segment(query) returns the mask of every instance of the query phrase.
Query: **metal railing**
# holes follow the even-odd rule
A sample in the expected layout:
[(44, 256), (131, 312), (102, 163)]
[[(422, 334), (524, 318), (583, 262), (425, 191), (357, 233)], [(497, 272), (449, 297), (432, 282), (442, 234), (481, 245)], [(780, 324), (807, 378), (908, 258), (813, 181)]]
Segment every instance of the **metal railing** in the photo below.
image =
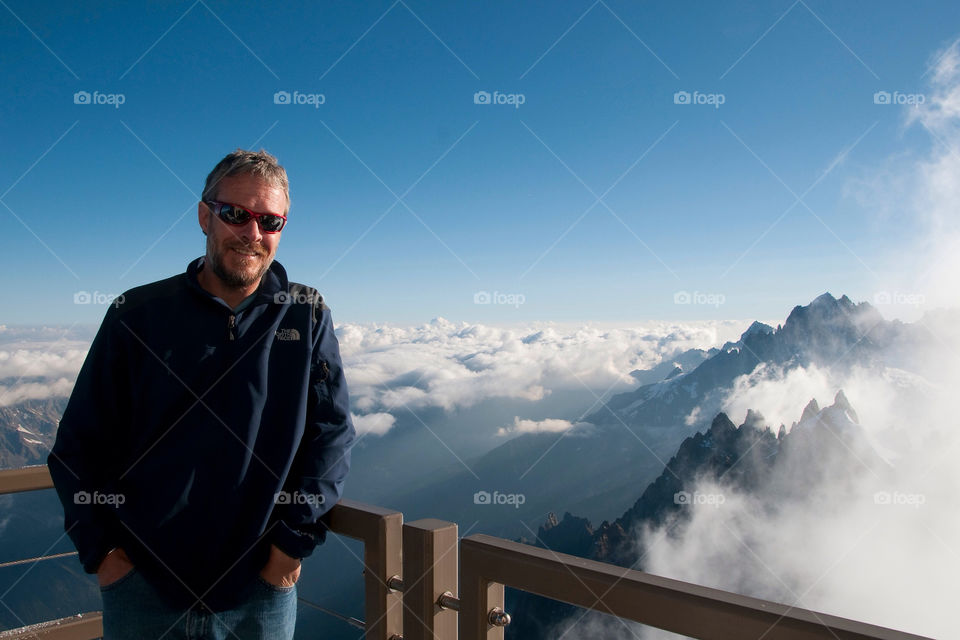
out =
[[(35, 638), (41, 638), (45, 640), (91, 640), (102, 636), (102, 616), (100, 611), (83, 613), (73, 616), (1, 632), (0, 639), (5, 640)], [(0, 495), (53, 488), (52, 478), (46, 465), (40, 465), (8, 470), (0, 470)], [(33, 562), (77, 554), (73, 552), (66, 554), (59, 554), (31, 559)], [(19, 563), (15, 561), (6, 564), (10, 566)]]
[[(751, 638), (769, 640), (929, 640), (916, 635), (657, 576), (481, 534), (459, 540), (457, 524), (429, 518), (404, 524), (401, 512), (343, 499), (331, 509), (329, 525), (332, 532), (361, 540), (364, 545), (365, 622), (351, 621), (364, 629), (367, 640), (456, 640), (501, 640), (510, 617), (504, 610), (504, 585), (688, 636), (708, 640), (740, 640)], [(0, 640), (35, 638), (66, 640), (91, 640), (102, 635), (102, 613), (90, 612), (0, 633)], [(0, 471), (0, 494), (53, 488), (46, 465)], [(58, 554), (30, 560), (35, 561), (72, 554)]]
[(502, 630), (491, 625), (489, 610), (503, 604), (502, 593), (504, 585), (695, 638), (707, 640), (807, 640), (831, 638), (837, 640), (919, 640), (923, 637), (851, 620), (666, 578), (480, 534), (462, 539), (460, 573), (460, 640), (472, 640), (502, 638)]
[[(348, 500), (342, 500), (331, 510), (329, 528), (335, 533), (358, 539), (364, 543), (366, 637), (384, 640), (401, 635), (401, 599), (398, 592), (388, 586), (392, 578), (398, 578), (401, 571), (401, 538), (402, 516), (400, 512)], [(6, 631), (0, 632), (0, 640), (39, 638), (54, 640), (91, 640), (102, 637), (102, 612), (96, 611)], [(0, 471), (0, 495), (53, 488), (52, 479), (46, 464)], [(76, 555), (76, 551), (4, 563), (1, 567)]]

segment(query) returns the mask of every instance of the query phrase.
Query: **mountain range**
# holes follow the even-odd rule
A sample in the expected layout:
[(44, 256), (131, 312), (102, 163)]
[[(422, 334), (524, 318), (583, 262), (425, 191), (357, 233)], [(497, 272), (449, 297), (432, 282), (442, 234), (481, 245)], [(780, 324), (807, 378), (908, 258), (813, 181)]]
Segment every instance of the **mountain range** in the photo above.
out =
[[(526, 527), (535, 528), (546, 514), (558, 506), (596, 521), (624, 512), (658, 475), (686, 437), (710, 427), (710, 418), (723, 411), (737, 380), (754, 372), (760, 363), (784, 371), (812, 364), (840, 375), (854, 367), (902, 366), (921, 345), (929, 345), (931, 338), (923, 325), (884, 320), (872, 305), (825, 293), (805, 306), (795, 306), (783, 324), (775, 328), (755, 321), (736, 342), (728, 342), (718, 349), (688, 351), (665, 360), (655, 370), (665, 378), (610, 397), (596, 410), (584, 416), (571, 416), (571, 422), (586, 423), (562, 433), (526, 433), (513, 438), (474, 459), (465, 461), (467, 468), (453, 464), (446, 473), (432, 473), (433, 481), (396, 496), (395, 503), (405, 511), (423, 504), (449, 505), (448, 519), (466, 523), (479, 519), (496, 534), (511, 536), (527, 534)], [(470, 497), (477, 491), (523, 494), (526, 502), (515, 510), (477, 510)], [(651, 372), (632, 372), (635, 379), (650, 378)], [(518, 519), (528, 524), (517, 530)]]
[(0, 470), (38, 464), (45, 464), (47, 455), (54, 442), (57, 426), (68, 399), (61, 397), (39, 400), (29, 400), (10, 406), (0, 406)]

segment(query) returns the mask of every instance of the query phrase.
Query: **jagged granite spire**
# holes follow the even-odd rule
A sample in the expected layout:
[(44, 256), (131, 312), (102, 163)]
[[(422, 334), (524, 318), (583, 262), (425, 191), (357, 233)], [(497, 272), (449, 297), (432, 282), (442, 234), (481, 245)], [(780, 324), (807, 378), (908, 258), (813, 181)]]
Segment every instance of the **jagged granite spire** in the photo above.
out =
[(837, 392), (835, 397), (833, 406), (846, 412), (855, 423), (859, 423), (860, 422), (856, 411), (854, 410), (842, 389)]
[(744, 423), (744, 425), (759, 429), (763, 428), (766, 420), (761, 413), (752, 409), (748, 409)]
[(807, 404), (802, 413), (800, 422), (804, 423), (810, 420), (815, 420), (820, 412), (820, 408), (816, 399), (814, 398)]

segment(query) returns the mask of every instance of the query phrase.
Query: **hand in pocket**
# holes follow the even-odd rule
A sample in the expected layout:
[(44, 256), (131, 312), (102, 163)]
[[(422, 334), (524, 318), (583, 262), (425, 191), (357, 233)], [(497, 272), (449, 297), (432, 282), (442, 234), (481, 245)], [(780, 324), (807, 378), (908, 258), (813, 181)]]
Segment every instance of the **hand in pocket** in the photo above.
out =
[(271, 584), (278, 587), (291, 587), (295, 584), (299, 577), (301, 568), (301, 561), (296, 558), (290, 557), (274, 545), (271, 545), (269, 560), (260, 572), (260, 576), (266, 581)]
[(97, 571), (98, 582), (101, 587), (105, 587), (120, 579), (132, 570), (134, 566), (123, 549), (117, 548), (108, 553), (102, 561)]

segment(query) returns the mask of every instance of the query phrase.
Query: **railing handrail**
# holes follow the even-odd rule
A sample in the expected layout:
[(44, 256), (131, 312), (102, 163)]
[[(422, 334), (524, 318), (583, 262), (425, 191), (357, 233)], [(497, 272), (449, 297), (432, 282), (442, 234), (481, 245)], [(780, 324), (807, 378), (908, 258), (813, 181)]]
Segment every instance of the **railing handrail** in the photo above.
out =
[(14, 493), (54, 488), (53, 482), (47, 465), (33, 465), (19, 468), (0, 470), (0, 495)]
[(43, 622), (16, 629), (0, 631), (0, 640), (21, 640), (26, 638), (48, 640), (85, 640), (102, 636), (102, 617), (100, 612), (90, 612), (77, 614), (55, 620)]
[[(829, 638), (840, 640), (930, 640), (921, 636), (668, 578), (481, 534), (476, 534), (461, 540), (461, 640), (498, 637), (486, 623), (490, 604), (482, 602), (482, 587), (492, 585), (505, 585), (577, 606), (596, 610), (686, 636), (708, 640), (741, 640), (745, 638), (763, 638), (767, 640), (799, 640)], [(464, 584), (471, 584), (478, 597), (464, 594)]]

